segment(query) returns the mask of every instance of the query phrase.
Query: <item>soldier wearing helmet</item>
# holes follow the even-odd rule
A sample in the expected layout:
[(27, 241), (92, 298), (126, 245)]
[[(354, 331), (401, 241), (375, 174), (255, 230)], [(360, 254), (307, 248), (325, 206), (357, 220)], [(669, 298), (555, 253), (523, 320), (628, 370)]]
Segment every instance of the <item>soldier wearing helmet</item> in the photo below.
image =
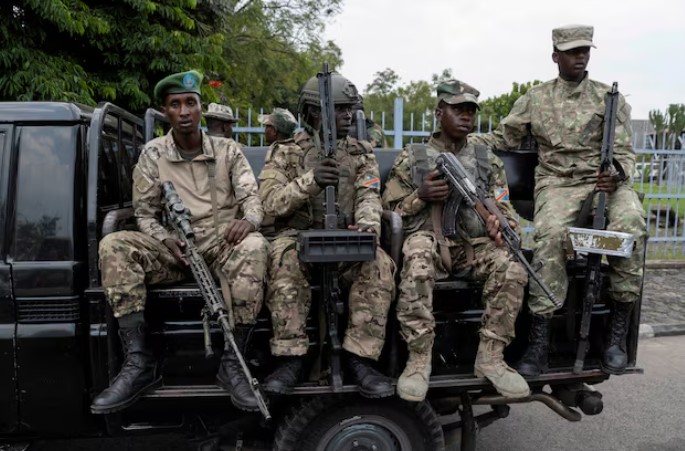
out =
[[(340, 74), (333, 73), (331, 79), (337, 134), (337, 150), (334, 158), (325, 158), (321, 148), (321, 112), (317, 76), (308, 80), (301, 92), (298, 108), (302, 118), (304, 130), (294, 136), (296, 146), (280, 147), (268, 156), (260, 176), (260, 195), (264, 202), (266, 214), (273, 217), (275, 230), (270, 253), (271, 261), (268, 273), (267, 303), (272, 315), (274, 335), (271, 341), (271, 352), (280, 360), (278, 369), (265, 380), (265, 390), (276, 393), (287, 394), (299, 379), (309, 342), (304, 328), (311, 300), (310, 284), (307, 277), (311, 269), (298, 260), (296, 241), (298, 230), (321, 228), (324, 214), (323, 193), (325, 186), (337, 185), (339, 209), (339, 228), (380, 233), (381, 218), (380, 179), (378, 166), (369, 143), (348, 136), (352, 118), (352, 105), (357, 102), (358, 93), (354, 84)], [(340, 265), (341, 278), (349, 284), (349, 320), (343, 344), (349, 372), (359, 386), (361, 395), (375, 398), (393, 395), (394, 391), (390, 379), (373, 368), (373, 362), (379, 358), (385, 340), (385, 326), (394, 288), (394, 262), (379, 246), (374, 261)]]
[[(366, 133), (369, 143), (375, 148), (389, 148), (386, 136), (381, 126), (367, 117), (361, 127), (366, 128)], [(358, 136), (356, 131), (358, 126), (356, 118), (357, 118), (357, 111), (361, 111), (364, 112), (364, 104), (363, 97), (359, 94), (357, 102), (353, 105), (352, 110), (353, 115), (352, 118), (352, 129), (350, 133), (351, 136)]]

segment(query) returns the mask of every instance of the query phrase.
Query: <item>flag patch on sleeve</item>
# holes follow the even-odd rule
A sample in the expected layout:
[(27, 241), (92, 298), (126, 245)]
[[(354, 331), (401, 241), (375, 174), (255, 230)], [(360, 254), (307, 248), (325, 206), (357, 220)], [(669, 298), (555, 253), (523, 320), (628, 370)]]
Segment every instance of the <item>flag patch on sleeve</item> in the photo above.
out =
[(363, 184), (365, 187), (374, 188), (379, 188), (380, 184), (380, 180), (378, 176), (373, 175), (369, 175), (364, 179)]
[(502, 189), (495, 189), (495, 197), (497, 201), (509, 201), (509, 192), (508, 188), (504, 188)]

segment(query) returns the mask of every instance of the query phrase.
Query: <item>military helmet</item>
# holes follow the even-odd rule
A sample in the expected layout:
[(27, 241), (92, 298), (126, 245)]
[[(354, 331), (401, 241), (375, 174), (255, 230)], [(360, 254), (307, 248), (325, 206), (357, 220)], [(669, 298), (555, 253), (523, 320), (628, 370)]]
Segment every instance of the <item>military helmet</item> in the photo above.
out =
[[(336, 72), (331, 72), (331, 83), (332, 85), (331, 92), (334, 104), (353, 104), (359, 101), (359, 94), (355, 85), (348, 79)], [(319, 81), (315, 75), (305, 83), (300, 94), (298, 106), (298, 111), (303, 114), (304, 105), (311, 105), (320, 108)]]

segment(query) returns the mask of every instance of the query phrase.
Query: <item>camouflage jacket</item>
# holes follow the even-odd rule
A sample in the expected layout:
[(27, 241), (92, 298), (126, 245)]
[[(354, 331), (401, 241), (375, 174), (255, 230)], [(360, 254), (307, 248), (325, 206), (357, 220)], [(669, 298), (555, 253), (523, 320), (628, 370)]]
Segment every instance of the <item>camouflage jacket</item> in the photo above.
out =
[(367, 120), (367, 129), (368, 139), (372, 147), (377, 148), (387, 148), (388, 146), (387, 140), (384, 132), (381, 126), (370, 120)]
[[(600, 163), (605, 103), (604, 96), (611, 89), (608, 85), (589, 79), (587, 74), (579, 84), (558, 78), (533, 87), (516, 101), (511, 112), (492, 133), (468, 137), (474, 142), (484, 144), (492, 148), (505, 150), (519, 148), (522, 140), (528, 133), (528, 125), (539, 146), (539, 164), (536, 170), (536, 190), (548, 185), (573, 186), (596, 182), (596, 176)], [(632, 146), (632, 135), (630, 107), (620, 95), (617, 116), (614, 149), (614, 156), (629, 177), (633, 174), (635, 166), (635, 156)]]
[[(321, 228), (323, 224), (324, 206), (324, 193), (314, 180), (314, 168), (323, 155), (319, 147), (317, 137), (313, 137), (304, 130), (295, 135), (294, 143), (286, 145), (282, 144), (271, 150), (260, 175), (260, 185), (259, 192), (263, 202), (266, 214), (273, 217), (276, 232), (282, 233), (311, 228)], [(339, 207), (339, 227), (344, 227), (345, 223), (371, 226), (380, 234), (381, 208), (379, 167), (368, 143), (350, 137), (346, 137), (337, 141), (336, 159), (340, 172), (340, 178), (337, 190), (337, 199)]]
[(235, 142), (226, 138), (212, 137), (202, 132), (202, 153), (190, 161), (183, 160), (170, 132), (166, 135), (152, 140), (145, 145), (133, 173), (133, 207), (139, 230), (161, 241), (170, 237), (170, 229), (166, 229), (160, 222), (163, 208), (161, 186), (164, 181), (171, 181), (183, 202), (191, 211), (193, 227), (199, 235), (203, 235), (205, 230), (214, 230), (211, 194), (209, 175), (212, 167), (215, 174), (218, 216), (220, 227), (225, 226), (229, 220), (243, 217), (258, 228), (263, 218), (263, 209), (259, 198), (256, 180), (249, 164)]
[[(398, 155), (388, 177), (383, 194), (383, 206), (398, 213), (403, 219), (404, 228), (406, 233), (410, 233), (420, 230), (433, 231), (433, 224), (431, 214), (432, 206), (420, 199), (418, 195), (418, 186), (414, 183), (412, 175), (412, 159), (409, 146)], [(498, 200), (498, 205), (504, 216), (516, 222), (517, 214), (508, 200), (508, 186), (503, 163), (491, 150), (487, 148), (487, 155), (490, 166), (488, 185), (488, 191), (493, 198)], [(473, 210), (462, 203), (457, 214), (457, 225), (469, 238), (477, 238), (487, 236), (487, 231), (477, 215)], [(465, 147), (456, 153), (459, 160), (472, 175), (472, 180), (475, 184), (477, 163), (474, 145), (469, 138)], [(435, 134), (427, 144), (435, 154), (443, 152), (454, 152), (453, 148), (447, 147)], [(447, 239), (448, 245), (455, 245), (453, 241)], [(429, 170), (433, 170), (435, 166), (432, 161)]]

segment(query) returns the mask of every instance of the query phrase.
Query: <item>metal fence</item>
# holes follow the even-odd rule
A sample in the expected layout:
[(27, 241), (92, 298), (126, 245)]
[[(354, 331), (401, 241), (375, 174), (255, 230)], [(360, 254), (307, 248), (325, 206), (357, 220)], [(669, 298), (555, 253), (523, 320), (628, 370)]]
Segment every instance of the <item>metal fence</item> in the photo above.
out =
[[(648, 258), (657, 259), (685, 259), (685, 226), (683, 222), (685, 213), (685, 150), (665, 150), (654, 149), (656, 141), (653, 135), (636, 133), (633, 140), (636, 148), (637, 160), (633, 181), (636, 190), (644, 195), (644, 204), (647, 216), (647, 228), (649, 233), (648, 248)], [(409, 115), (409, 129), (404, 128), (404, 116), (403, 99), (397, 98), (391, 118), (385, 113), (369, 112), (369, 117), (381, 125), (393, 147), (397, 149), (402, 148), (406, 142), (420, 142), (427, 139), (435, 128), (435, 121), (431, 114), (426, 113), (416, 117)], [(248, 146), (265, 146), (262, 126), (257, 122), (257, 114), (262, 114), (264, 110), (255, 111), (251, 109), (242, 113), (236, 109), (236, 116), (242, 126), (233, 128), (239, 141)], [(492, 130), (492, 118), (478, 116), (476, 125), (478, 130)], [(531, 224), (523, 223), (524, 244), (531, 246), (533, 228)], [(678, 147), (685, 149), (685, 138), (675, 138), (669, 147)], [(390, 124), (392, 118), (392, 128), (388, 128)]]

